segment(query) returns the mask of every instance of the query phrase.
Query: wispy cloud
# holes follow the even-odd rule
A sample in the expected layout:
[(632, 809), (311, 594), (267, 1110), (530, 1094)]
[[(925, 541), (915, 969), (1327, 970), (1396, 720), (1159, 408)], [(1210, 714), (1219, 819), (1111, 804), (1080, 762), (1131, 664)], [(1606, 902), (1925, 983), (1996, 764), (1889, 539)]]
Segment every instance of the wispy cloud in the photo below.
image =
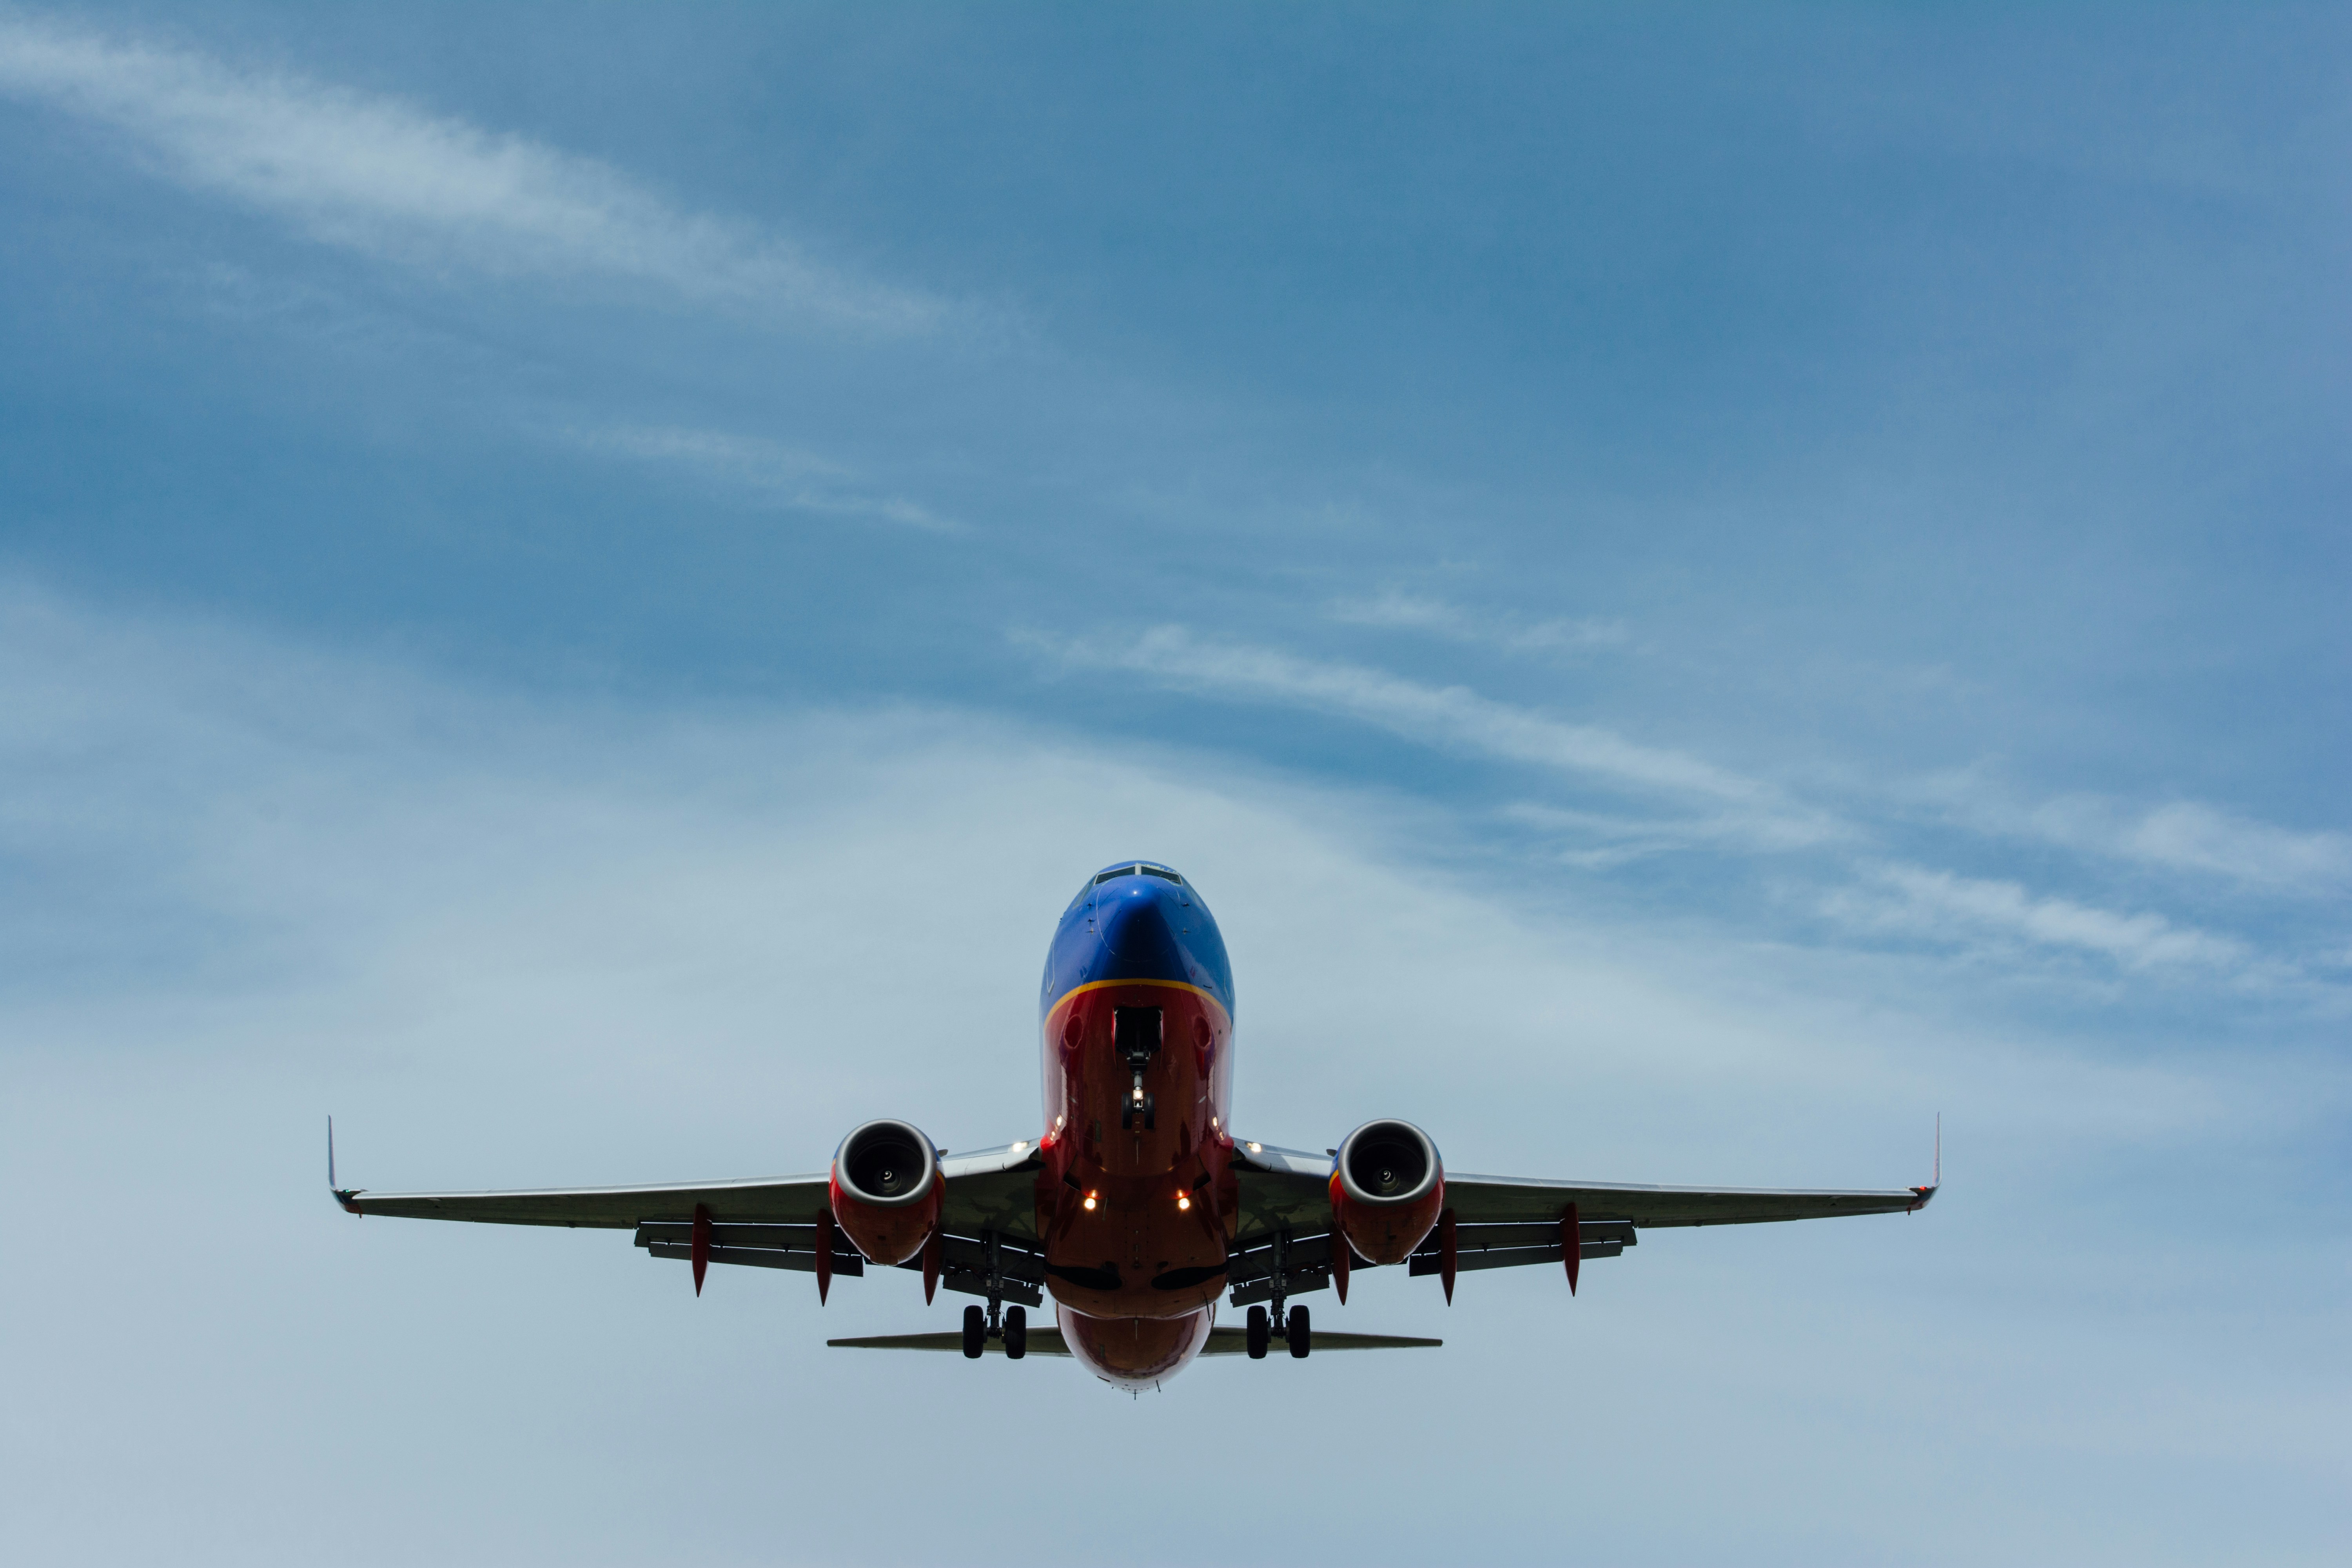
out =
[(1867, 884), (1832, 895), (1827, 910), (1848, 923), (1898, 930), (1958, 944), (2002, 940), (2099, 954), (2131, 971), (2189, 966), (2230, 970), (2244, 969), (2254, 956), (2244, 943), (2204, 931), (2180, 926), (2156, 913), (2119, 913), (2054, 897), (2038, 896), (2014, 881), (1970, 879), (1906, 864), (1874, 867)]
[(1925, 792), (1962, 825), (1989, 835), (2040, 840), (2073, 851), (2156, 869), (2215, 877), (2263, 891), (2319, 896), (2352, 890), (2352, 835), (2332, 830), (2298, 831), (2255, 820), (2199, 802), (2179, 799), (2149, 808), (2096, 795), (2071, 795), (2034, 804), (2019, 798), (2018, 793), (1972, 772), (1932, 780)]
[(1571, 723), (1487, 698), (1464, 686), (1430, 686), (1356, 664), (1312, 660), (1263, 647), (1197, 638), (1184, 627), (1166, 625), (1129, 642), (1085, 644), (1027, 638), (1072, 664), (1135, 672), (1177, 688), (1307, 708), (1353, 718), (1420, 742), (1532, 764), (1633, 793), (1706, 799), (1737, 809), (1745, 837), (1788, 848), (1816, 843), (1840, 832), (1832, 819), (1789, 802), (1777, 789), (1679, 752), (1642, 744), (1605, 728)]
[(1736, 812), (1672, 816), (1636, 816), (1559, 807), (1524, 800), (1511, 804), (1496, 814), (1501, 820), (1529, 828), (1555, 843), (1549, 853), (1562, 865), (1603, 870), (1660, 855), (1706, 848), (1738, 848), (1753, 839), (1749, 819)]
[(0, 13), (0, 91), (72, 112), (122, 132), (157, 172), (190, 188), (222, 195), (284, 219), (315, 239), (404, 264), (508, 277), (592, 278), (652, 287), (668, 297), (767, 315), (894, 333), (926, 329), (943, 319), (940, 301), (859, 279), (812, 260), (792, 243), (743, 220), (684, 209), (609, 165), (387, 97), (362, 93), (280, 72), (248, 70), (189, 51), (82, 30), (46, 19)]
[[(2021, 881), (1977, 878), (1880, 858), (1879, 844), (1903, 827), (1899, 792), (1846, 802), (1841, 814), (1690, 754), (1494, 700), (1465, 687), (1427, 685), (1372, 668), (1197, 636), (1183, 626), (1163, 626), (1137, 637), (1074, 642), (1025, 632), (1015, 637), (1073, 667), (1134, 673), (1175, 689), (1339, 715), (1433, 748), (1535, 765), (1633, 804), (1631, 810), (1570, 803), (1522, 802), (1504, 809), (1502, 818), (1560, 841), (1551, 852), (1559, 863), (1601, 870), (1659, 855), (1698, 850), (1747, 855), (1829, 850), (1818, 868), (1833, 888), (1816, 896), (1823, 911), (1852, 930), (1902, 932), (1978, 952), (2096, 955), (2125, 972), (2179, 976), (2193, 972), (2231, 986), (2330, 991), (2298, 963), (2264, 952), (2252, 942), (2151, 910), (2124, 911), (2031, 888)], [(2174, 806), (2118, 821), (2098, 847), (2173, 865), (2252, 867), (2282, 879), (2326, 866), (2325, 846), (2206, 809)]]
[(587, 449), (650, 463), (678, 465), (704, 479), (756, 498), (765, 505), (847, 517), (868, 518), (938, 533), (964, 532), (966, 526), (902, 496), (875, 491), (863, 486), (856, 473), (844, 466), (782, 444), (757, 437), (688, 428), (655, 426), (564, 431), (565, 438)]
[(2322, 891), (2352, 886), (2352, 836), (2332, 831), (2297, 832), (2235, 816), (2197, 802), (2179, 801), (2140, 812), (2119, 809), (2110, 803), (2074, 798), (2050, 803), (2032, 813), (2032, 826), (2052, 841), (2163, 868), (2204, 872), (2277, 889)]
[(1531, 624), (1506, 616), (1471, 610), (1446, 601), (1391, 590), (1370, 598), (1342, 600), (1327, 607), (1327, 618), (1342, 624), (1420, 632), (1460, 642), (1486, 645), (1518, 652), (1553, 652), (1623, 646), (1629, 637), (1622, 622), (1588, 618), (1555, 618)]

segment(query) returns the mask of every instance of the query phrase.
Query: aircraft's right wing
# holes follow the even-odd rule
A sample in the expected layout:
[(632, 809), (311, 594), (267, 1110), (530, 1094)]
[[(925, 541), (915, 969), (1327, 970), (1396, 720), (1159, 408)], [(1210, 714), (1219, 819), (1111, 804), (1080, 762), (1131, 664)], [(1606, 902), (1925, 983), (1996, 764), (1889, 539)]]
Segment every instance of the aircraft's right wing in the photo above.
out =
[[(351, 1214), (554, 1227), (634, 1230), (635, 1244), (655, 1258), (691, 1261), (698, 1209), (708, 1226), (707, 1262), (818, 1273), (821, 1253), (826, 1261), (822, 1278), (863, 1276), (866, 1263), (831, 1222), (826, 1173), (767, 1179), (627, 1186), (431, 1193), (383, 1194), (336, 1186), (330, 1126), (329, 1184), (337, 1203)], [(1034, 1183), (1039, 1159), (1034, 1143), (1021, 1142), (939, 1158), (943, 1184), (940, 1288), (1041, 1305), (1045, 1259), (1035, 1236)], [(919, 1273), (919, 1259), (899, 1266)]]

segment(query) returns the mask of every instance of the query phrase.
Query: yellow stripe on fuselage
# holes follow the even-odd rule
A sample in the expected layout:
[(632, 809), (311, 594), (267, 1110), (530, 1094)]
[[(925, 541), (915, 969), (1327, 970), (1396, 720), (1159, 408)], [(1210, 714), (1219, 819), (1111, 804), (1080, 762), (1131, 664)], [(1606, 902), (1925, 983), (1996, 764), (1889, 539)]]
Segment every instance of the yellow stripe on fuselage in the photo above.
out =
[(1215, 1007), (1230, 1028), (1230, 1016), (1221, 999), (1213, 993), (1204, 988), (1186, 983), (1167, 980), (1137, 978), (1108, 980), (1082, 984), (1065, 993), (1048, 1006), (1045, 1016), (1048, 1020), (1067, 1003), (1086, 993), (1113, 986), (1155, 986), (1186, 991), (1203, 998)]

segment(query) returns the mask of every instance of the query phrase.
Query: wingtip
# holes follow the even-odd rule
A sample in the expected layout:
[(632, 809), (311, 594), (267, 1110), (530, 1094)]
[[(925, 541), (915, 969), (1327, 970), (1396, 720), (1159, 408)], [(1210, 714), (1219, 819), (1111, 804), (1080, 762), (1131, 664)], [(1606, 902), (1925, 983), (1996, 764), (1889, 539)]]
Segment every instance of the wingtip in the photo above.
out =
[(362, 1215), (363, 1212), (354, 1202), (363, 1189), (342, 1189), (337, 1184), (333, 1131), (331, 1114), (327, 1117), (328, 1166), (329, 1184), (331, 1194), (341, 1207), (354, 1215)]

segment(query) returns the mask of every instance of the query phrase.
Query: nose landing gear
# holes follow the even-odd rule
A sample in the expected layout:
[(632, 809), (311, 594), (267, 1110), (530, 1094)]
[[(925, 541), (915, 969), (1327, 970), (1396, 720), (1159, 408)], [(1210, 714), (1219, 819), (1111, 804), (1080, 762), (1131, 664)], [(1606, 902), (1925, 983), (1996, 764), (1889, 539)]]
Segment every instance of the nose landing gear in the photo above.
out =
[(1120, 1111), (1122, 1131), (1156, 1130), (1156, 1096), (1145, 1088), (1144, 1072), (1160, 1047), (1165, 1018), (1160, 1007), (1120, 1007), (1114, 1010), (1114, 1049), (1131, 1072), (1131, 1090)]

